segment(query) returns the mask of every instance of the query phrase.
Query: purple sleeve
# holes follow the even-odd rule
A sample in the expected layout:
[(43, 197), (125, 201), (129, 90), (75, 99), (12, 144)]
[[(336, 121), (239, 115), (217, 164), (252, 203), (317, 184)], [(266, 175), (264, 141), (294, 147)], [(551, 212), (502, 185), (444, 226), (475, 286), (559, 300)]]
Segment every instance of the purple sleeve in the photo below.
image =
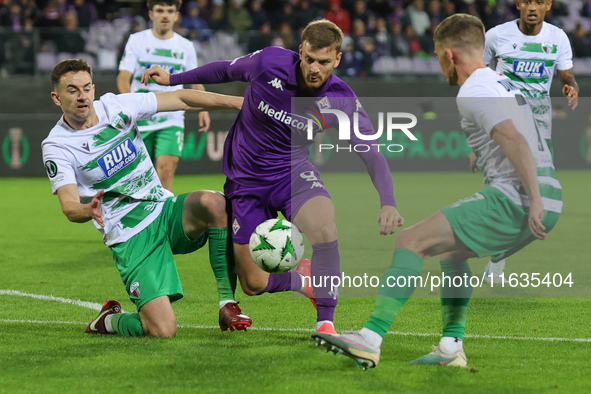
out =
[[(394, 195), (393, 184), (392, 178), (388, 163), (386, 159), (378, 149), (371, 149), (366, 152), (357, 152), (364, 163), (375, 187), (379, 194), (380, 198), (381, 206), (388, 205), (396, 207), (396, 203)], [(359, 131), (363, 134), (376, 134), (370, 120), (365, 111), (361, 108), (359, 119)], [(351, 144), (366, 144), (368, 141), (363, 141), (356, 136), (352, 129), (351, 132)]]
[(265, 55), (260, 50), (235, 59), (231, 61), (223, 61), (213, 62), (197, 68), (181, 73), (170, 75), (170, 85), (189, 84), (212, 84), (236, 81), (248, 82), (262, 71), (260, 64)]

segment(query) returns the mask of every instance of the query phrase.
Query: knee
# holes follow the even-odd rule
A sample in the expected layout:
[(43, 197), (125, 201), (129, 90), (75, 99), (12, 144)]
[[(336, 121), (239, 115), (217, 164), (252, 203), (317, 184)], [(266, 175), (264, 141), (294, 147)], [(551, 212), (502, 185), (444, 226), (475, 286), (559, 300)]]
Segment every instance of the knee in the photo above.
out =
[(266, 288), (268, 280), (265, 280), (264, 275), (256, 275), (255, 273), (251, 273), (248, 277), (241, 277), (240, 280), (241, 287), (244, 293), (248, 296), (255, 296), (260, 294)]
[(157, 172), (160, 178), (163, 179), (169, 179), (173, 177), (174, 175), (174, 171), (172, 167), (168, 166), (163, 166), (159, 168)]
[(401, 248), (409, 250), (419, 255), (423, 259), (430, 257), (425, 254), (421, 247), (417, 237), (413, 233), (412, 229), (402, 229), (396, 239), (395, 246), (396, 250)]
[(255, 296), (259, 294), (263, 289), (259, 290), (254, 287), (255, 286), (250, 286), (248, 282), (244, 281), (240, 281), (242, 290), (246, 296)]
[(337, 231), (336, 224), (333, 222), (329, 223), (322, 225), (320, 225), (316, 228), (311, 231), (310, 234), (306, 234), (312, 244), (324, 243), (331, 242), (337, 240)]
[(200, 199), (201, 206), (205, 209), (209, 216), (217, 221), (223, 221), (225, 227), (226, 223), (226, 208), (225, 197), (222, 193), (210, 191), (204, 191), (201, 196)]
[(440, 256), (440, 260), (445, 261), (450, 261), (455, 263), (459, 263), (467, 260), (470, 258), (474, 257), (471, 252), (461, 251), (455, 251), (451, 252), (446, 252), (441, 254)]
[(398, 234), (395, 243), (395, 247), (396, 249), (401, 248), (410, 249), (410, 248), (412, 244), (412, 237), (408, 229), (402, 229)]
[(169, 178), (173, 177), (176, 169), (176, 164), (168, 160), (164, 161), (162, 161), (158, 163), (157, 168), (157, 172), (160, 178)]
[[(239, 269), (239, 281), (242, 289), (244, 293), (248, 296), (255, 296), (261, 294), (262, 291), (264, 291), (268, 284), (269, 274), (268, 274), (259, 268), (252, 262), (249, 267), (248, 271)], [(240, 260), (236, 262), (240, 267)]]
[(162, 338), (172, 338), (176, 336), (177, 330), (176, 321), (171, 321), (169, 322), (161, 322), (154, 324), (149, 325), (148, 327), (144, 327), (144, 332), (146, 336)]

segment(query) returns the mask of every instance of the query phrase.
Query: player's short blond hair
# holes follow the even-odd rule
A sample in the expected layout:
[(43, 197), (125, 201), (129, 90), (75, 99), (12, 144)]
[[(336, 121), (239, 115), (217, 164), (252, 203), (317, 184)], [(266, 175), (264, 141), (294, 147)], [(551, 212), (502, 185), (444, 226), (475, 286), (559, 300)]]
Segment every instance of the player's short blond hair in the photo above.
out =
[(336, 48), (337, 53), (339, 52), (342, 44), (344, 35), (339, 27), (331, 21), (324, 19), (321, 20), (313, 21), (307, 25), (302, 34), (302, 44), (307, 41), (313, 49), (320, 49), (330, 47)]
[(466, 14), (455, 14), (443, 20), (437, 27), (434, 33), (434, 39), (435, 43), (443, 47), (451, 47), (465, 52), (482, 51), (484, 47), (485, 35), (485, 29), (483, 24), (480, 19), (474, 16)]

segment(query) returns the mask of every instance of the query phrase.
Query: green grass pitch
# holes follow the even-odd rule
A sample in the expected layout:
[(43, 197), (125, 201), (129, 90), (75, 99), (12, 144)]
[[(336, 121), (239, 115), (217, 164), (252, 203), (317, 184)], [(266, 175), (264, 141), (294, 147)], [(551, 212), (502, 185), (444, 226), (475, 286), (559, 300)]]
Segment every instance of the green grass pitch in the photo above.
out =
[[(364, 372), (346, 357), (336, 357), (316, 347), (309, 337), (316, 318), (310, 301), (286, 293), (249, 297), (238, 291), (237, 298), (255, 323), (249, 332), (221, 332), (217, 326), (218, 311), (215, 284), (204, 249), (176, 260), (186, 297), (174, 304), (179, 330), (176, 338), (167, 340), (85, 335), (84, 328), (97, 311), (74, 304), (19, 295), (24, 293), (97, 303), (118, 298), (126, 311), (133, 311), (109, 252), (91, 223), (72, 224), (64, 217), (46, 179), (0, 179), (0, 393), (97, 392), (135, 393), (140, 392), (340, 393), (358, 392), (501, 393), (588, 392), (591, 388), (591, 335), (589, 330), (591, 318), (589, 250), (591, 171), (558, 171), (564, 190), (564, 213), (546, 241), (534, 243), (508, 260), (507, 272), (573, 272), (574, 289), (523, 289), (518, 298), (498, 288), (472, 300), (465, 345), (469, 368), (461, 369), (408, 365), (409, 361), (430, 351), (441, 329), (438, 295), (427, 292), (408, 301), (386, 337), (379, 367)], [(378, 198), (366, 173), (326, 174), (322, 177), (334, 197), (343, 269), (355, 274), (366, 271), (381, 275), (390, 263), (395, 237), (380, 237), (377, 233)], [(473, 194), (482, 187), (480, 175), (457, 173), (393, 173), (398, 205), (408, 227), (446, 205)], [(364, 293), (343, 289), (335, 320), (338, 331), (363, 326), (373, 308), (372, 289)], [(223, 176), (177, 176), (174, 192), (222, 188)], [(471, 261), (472, 272), (479, 274), (486, 263), (484, 258)], [(426, 260), (424, 272), (438, 270), (437, 259)]]

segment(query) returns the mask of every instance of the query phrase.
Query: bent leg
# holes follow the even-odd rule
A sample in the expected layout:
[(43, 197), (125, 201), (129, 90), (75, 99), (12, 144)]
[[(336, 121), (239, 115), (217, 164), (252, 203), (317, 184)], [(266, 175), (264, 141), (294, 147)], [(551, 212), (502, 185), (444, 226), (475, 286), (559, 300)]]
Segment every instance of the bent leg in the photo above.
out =
[(183, 208), (183, 228), (186, 235), (192, 240), (197, 240), (206, 233), (209, 241), (209, 259), (216, 281), (220, 303), (234, 300), (234, 294), (236, 286), (236, 276), (235, 265), (228, 234), (225, 198), (221, 192), (203, 190), (190, 193), (185, 197)]
[(252, 296), (253, 295), (258, 295), (269, 291), (265, 291), (268, 283), (270, 274), (258, 267), (255, 263), (250, 255), (249, 246), (248, 244), (242, 244), (234, 243), (234, 251), (238, 275), (241, 286), (245, 294)]
[(446, 252), (457, 251), (466, 251), (466, 247), (455, 235), (446, 217), (442, 212), (438, 211), (433, 215), (409, 228), (402, 230), (396, 239), (395, 250), (391, 265), (384, 275), (372, 315), (365, 327), (378, 333), (383, 337), (390, 327), (404, 304), (412, 294), (421, 278), (420, 278), (424, 259)]
[(219, 228), (227, 226), (227, 218), (225, 204), (225, 198), (223, 194), (216, 191), (200, 190), (187, 194), (184, 201), (182, 222), (185, 233), (192, 240), (197, 240), (211, 227)]
[(245, 294), (252, 296), (267, 293), (271, 293), (289, 291), (299, 291), (303, 284), (301, 277), (296, 271), (292, 270), (278, 274), (271, 274), (263, 270), (256, 265), (251, 257), (248, 244), (242, 244), (234, 243), (234, 251), (238, 275), (242, 289)]
[(268, 219), (276, 217), (277, 213), (269, 204), (268, 198), (275, 193), (281, 193), (268, 187), (260, 187), (248, 188), (235, 184), (228, 180), (224, 187), (228, 200), (228, 207), (231, 212), (230, 217), (235, 262), (240, 284), (244, 293), (250, 296), (259, 295), (268, 292), (272, 293), (291, 290), (292, 276), (297, 273), (290, 271), (280, 274), (269, 274), (257, 266), (252, 259), (249, 249), (249, 241), (252, 233), (257, 225)]
[(331, 199), (325, 196), (315, 196), (304, 203), (293, 219), (293, 223), (305, 234), (312, 244), (329, 243), (337, 240), (337, 231), (335, 221), (335, 214), (334, 205)]
[[(143, 335), (158, 336), (173, 336), (176, 331), (176, 325), (170, 303), (183, 297), (182, 288), (174, 260), (169, 235), (172, 231), (163, 231), (163, 229), (170, 230), (170, 218), (181, 215), (174, 214), (175, 210), (181, 212), (182, 206), (175, 207), (174, 201), (171, 199), (166, 201), (161, 215), (142, 231), (127, 241), (111, 247), (114, 259), (131, 301), (138, 307), (139, 313), (114, 314), (111, 320), (111, 325), (114, 330), (125, 336), (139, 336)], [(150, 313), (158, 303), (164, 303), (167, 308), (163, 312)], [(179, 228), (182, 233), (181, 223), (174, 228)]]
[(161, 296), (149, 301), (140, 308), (139, 315), (143, 327), (144, 335), (149, 336), (171, 338), (175, 336), (177, 331), (176, 318), (168, 296)]
[[(408, 228), (401, 231), (396, 240), (395, 247), (397, 249), (402, 248), (407, 249), (417, 254), (422, 260), (448, 252), (462, 252), (471, 253), (466, 246), (455, 234), (447, 218), (442, 211), (439, 211), (428, 218)], [(470, 254), (475, 257), (474, 253)]]

